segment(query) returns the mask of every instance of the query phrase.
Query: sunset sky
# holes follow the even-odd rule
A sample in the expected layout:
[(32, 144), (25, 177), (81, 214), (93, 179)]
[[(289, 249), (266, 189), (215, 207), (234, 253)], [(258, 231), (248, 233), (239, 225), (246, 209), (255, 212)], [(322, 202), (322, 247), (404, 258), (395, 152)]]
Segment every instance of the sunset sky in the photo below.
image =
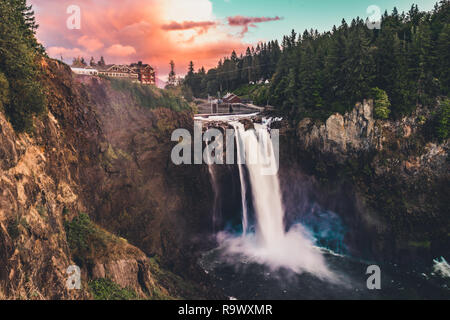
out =
[[(302, 32), (311, 28), (323, 31), (331, 29), (334, 24), (339, 25), (343, 17), (349, 20), (357, 16), (364, 18), (368, 17), (367, 8), (371, 5), (377, 5), (383, 12), (397, 6), (400, 12), (410, 8), (412, 0), (218, 0), (46, 0), (31, 0), (40, 26), (37, 36), (47, 49), (49, 55), (58, 59), (62, 56), (69, 64), (75, 56), (84, 56), (88, 62), (92, 55), (97, 60), (103, 55), (107, 63), (128, 63), (140, 60), (156, 67), (159, 78), (166, 79), (169, 68), (169, 61), (174, 59), (178, 75), (184, 75), (190, 60), (194, 61), (196, 68), (203, 66), (208, 69), (215, 66), (220, 58), (230, 54), (233, 49), (240, 53), (245, 51), (246, 47), (261, 41), (280, 39), (292, 29)], [(70, 15), (66, 13), (70, 5), (78, 5), (81, 10), (81, 28), (77, 30), (68, 30), (66, 22)], [(415, 0), (421, 10), (431, 10), (436, 1), (432, 0)]]

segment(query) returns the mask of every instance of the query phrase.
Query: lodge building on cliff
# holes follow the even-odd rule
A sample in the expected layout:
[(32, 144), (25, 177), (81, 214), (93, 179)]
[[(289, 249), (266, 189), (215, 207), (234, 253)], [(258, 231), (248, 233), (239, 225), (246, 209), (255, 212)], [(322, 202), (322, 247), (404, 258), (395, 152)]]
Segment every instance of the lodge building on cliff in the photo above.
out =
[(137, 63), (133, 63), (129, 65), (116, 65), (116, 64), (100, 66), (101, 65), (91, 66), (72, 66), (71, 68), (74, 73), (79, 75), (98, 76), (102, 76), (110, 78), (115, 78), (126, 79), (136, 83), (140, 83), (146, 85), (156, 85), (156, 73), (153, 67), (148, 64), (144, 64), (140, 61)]

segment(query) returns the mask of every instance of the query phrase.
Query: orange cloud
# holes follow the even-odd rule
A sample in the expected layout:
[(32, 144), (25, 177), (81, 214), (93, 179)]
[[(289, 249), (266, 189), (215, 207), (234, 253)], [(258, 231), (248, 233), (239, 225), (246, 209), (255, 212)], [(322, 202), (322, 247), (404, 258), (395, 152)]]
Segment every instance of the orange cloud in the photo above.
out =
[(78, 39), (77, 43), (85, 48), (87, 51), (92, 52), (98, 51), (100, 49), (104, 47), (104, 44), (99, 40), (95, 38), (92, 38), (86, 35), (84, 35)]
[(83, 56), (87, 59), (91, 56), (98, 60), (103, 55), (107, 63), (129, 63), (142, 60), (155, 66), (159, 75), (169, 74), (169, 61), (174, 59), (178, 74), (186, 74), (190, 60), (194, 61), (196, 68), (204, 67), (209, 68), (216, 66), (218, 60), (235, 50), (243, 52), (249, 44), (243, 42), (239, 39), (230, 35), (223, 25), (219, 28), (219, 23), (212, 13), (212, 5), (210, 0), (177, 0), (111, 0), (107, 1), (95, 0), (79, 0), (75, 2), (81, 9), (81, 30), (69, 30), (66, 26), (66, 21), (70, 15), (66, 13), (67, 8), (74, 3), (74, 0), (28, 0), (35, 10), (37, 20), (40, 26), (37, 36), (47, 49), (49, 55), (59, 59), (62, 55), (65, 61), (70, 63), (74, 57)]
[(130, 46), (123, 46), (120, 44), (116, 44), (114, 45), (113, 45), (106, 50), (106, 53), (111, 56), (120, 57), (124, 57), (136, 54), (136, 51), (134, 47)]
[(54, 47), (48, 48), (47, 51), (50, 56), (55, 57), (59, 59), (61, 56), (64, 57), (70, 56), (71, 57), (76, 57), (87, 56), (87, 52), (84, 51), (78, 48), (74, 48), (70, 49), (62, 47), (58, 47), (56, 46)]

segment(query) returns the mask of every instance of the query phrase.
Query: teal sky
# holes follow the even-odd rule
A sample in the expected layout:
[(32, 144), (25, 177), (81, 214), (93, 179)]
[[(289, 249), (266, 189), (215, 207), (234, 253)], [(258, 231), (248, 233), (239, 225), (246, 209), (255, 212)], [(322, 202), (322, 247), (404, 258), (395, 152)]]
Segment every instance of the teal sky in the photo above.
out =
[(419, 4), (419, 9), (428, 11), (432, 9), (437, 0), (326, 0), (217, 0), (212, 0), (214, 13), (220, 19), (224, 19), (229, 16), (233, 16), (238, 15), (255, 17), (266, 16), (270, 17), (279, 16), (285, 18), (281, 21), (277, 21), (257, 24), (257, 28), (250, 28), (250, 31), (245, 36), (244, 40), (252, 42), (263, 40), (281, 39), (283, 35), (288, 34), (293, 28), (298, 32), (302, 32), (306, 29), (317, 29), (322, 32), (330, 30), (334, 24), (339, 25), (343, 17), (348, 21), (358, 16), (364, 19), (368, 17), (366, 11), (369, 6), (375, 5), (381, 8), (382, 14), (387, 9), (390, 13), (394, 7), (398, 8), (399, 12), (408, 11), (412, 3)]

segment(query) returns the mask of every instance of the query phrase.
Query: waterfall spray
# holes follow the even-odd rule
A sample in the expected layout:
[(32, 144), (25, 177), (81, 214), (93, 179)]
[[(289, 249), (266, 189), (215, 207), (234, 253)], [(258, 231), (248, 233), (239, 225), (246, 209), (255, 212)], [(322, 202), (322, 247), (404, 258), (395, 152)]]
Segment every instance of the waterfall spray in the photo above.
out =
[[(311, 235), (300, 225), (296, 225), (286, 231), (283, 203), (278, 175), (269, 169), (276, 163), (276, 157), (270, 134), (270, 121), (266, 122), (262, 124), (255, 124), (255, 129), (246, 131), (243, 124), (236, 122), (231, 123), (235, 129), (238, 161), (241, 186), (242, 208), (242, 220), (243, 234), (238, 237), (224, 233), (219, 234), (218, 239), (230, 259), (232, 255), (243, 255), (252, 261), (267, 265), (273, 269), (286, 268), (298, 273), (309, 272), (323, 278), (331, 279), (333, 275), (326, 266), (320, 250), (314, 246)], [(247, 206), (247, 186), (251, 191), (254, 206), (255, 232), (249, 232), (249, 210)], [(248, 173), (248, 182), (245, 175), (245, 167)]]

